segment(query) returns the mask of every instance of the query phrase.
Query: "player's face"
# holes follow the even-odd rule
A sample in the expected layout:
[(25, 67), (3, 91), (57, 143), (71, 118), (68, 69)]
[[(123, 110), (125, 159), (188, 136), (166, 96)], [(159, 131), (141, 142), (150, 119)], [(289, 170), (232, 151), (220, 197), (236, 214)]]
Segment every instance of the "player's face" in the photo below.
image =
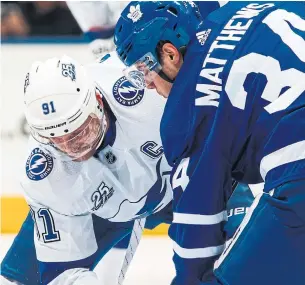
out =
[(88, 159), (92, 157), (100, 143), (102, 138), (107, 130), (103, 130), (102, 122), (94, 115), (90, 115), (82, 125), (76, 130), (69, 134), (58, 137), (51, 138), (52, 143), (61, 151), (69, 156), (75, 161), (83, 161)]
[(156, 89), (157, 93), (166, 98), (169, 96), (171, 89), (173, 84), (171, 83), (176, 77), (183, 63), (183, 58), (180, 52), (170, 43), (165, 43), (160, 50), (158, 50), (159, 55), (159, 60), (155, 58), (155, 57), (152, 53), (148, 52), (133, 64), (123, 70), (124, 74), (127, 79), (136, 87), (140, 89), (146, 88), (151, 89)]
[(173, 84), (165, 80), (158, 75), (157, 75), (151, 83), (147, 84), (147, 88), (150, 89), (156, 89), (157, 93), (163, 97), (166, 98), (168, 98), (170, 92)]

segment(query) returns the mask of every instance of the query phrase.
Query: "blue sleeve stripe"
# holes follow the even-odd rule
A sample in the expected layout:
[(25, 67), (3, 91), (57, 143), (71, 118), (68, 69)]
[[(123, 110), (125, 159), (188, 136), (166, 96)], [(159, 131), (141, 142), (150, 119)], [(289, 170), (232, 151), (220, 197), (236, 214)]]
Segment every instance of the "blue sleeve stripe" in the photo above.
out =
[(43, 284), (47, 284), (49, 283), (65, 271), (70, 269), (79, 268), (85, 268), (91, 270), (92, 270), (93, 265), (97, 258), (97, 253), (99, 252), (96, 252), (96, 253), (84, 259), (74, 261), (64, 262), (43, 262), (39, 261), (39, 267), (41, 278), (41, 283)]
[(260, 168), (260, 172), (264, 180), (265, 180), (266, 177), (269, 171), (273, 169), (282, 165), (300, 160), (305, 159), (305, 140), (304, 140), (289, 145), (273, 152), (265, 156), (261, 161)]
[(178, 255), (182, 258), (188, 259), (201, 258), (207, 258), (219, 255), (224, 251), (225, 245), (214, 246), (210, 247), (200, 248), (193, 248), (191, 249), (182, 247), (175, 242), (173, 242), (173, 248), (176, 254)]
[(187, 248), (203, 248), (213, 246), (217, 246), (223, 244), (225, 241), (225, 236), (222, 229), (223, 229), (224, 225), (223, 223), (212, 225), (193, 225), (173, 224), (171, 225), (168, 233), (170, 238), (182, 247)]
[(222, 212), (212, 215), (192, 214), (179, 213), (175, 212), (173, 214), (173, 223), (183, 224), (196, 225), (211, 225), (220, 223), (224, 221), (227, 221), (227, 211), (222, 211)]
[[(207, 258), (202, 258), (188, 259), (182, 258), (176, 253), (174, 253), (173, 258), (176, 268), (176, 275), (175, 284), (193, 284), (191, 285), (206, 284), (199, 281), (204, 279), (211, 280), (213, 276), (213, 265), (219, 256), (217, 255), (213, 257)], [(205, 272), (201, 269), (205, 269), (207, 268), (209, 269)]]

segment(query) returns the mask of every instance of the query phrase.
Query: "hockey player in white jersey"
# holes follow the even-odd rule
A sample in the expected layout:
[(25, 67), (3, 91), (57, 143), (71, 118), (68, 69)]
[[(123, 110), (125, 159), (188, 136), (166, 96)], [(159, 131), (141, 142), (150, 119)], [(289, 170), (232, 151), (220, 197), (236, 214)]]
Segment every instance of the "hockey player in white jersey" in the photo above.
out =
[(172, 191), (169, 180), (170, 168), (165, 160), (160, 142), (159, 125), (164, 105), (164, 101), (149, 93), (154, 91), (135, 89), (122, 75), (122, 65), (115, 55), (108, 54), (100, 63), (84, 67), (68, 57), (54, 58), (42, 63), (35, 63), (26, 77), (24, 88), (25, 115), (31, 129), (32, 137), (29, 143), (29, 150), (25, 158), (25, 170), (22, 174), (21, 183), (34, 221), (35, 233), (34, 237), (40, 278), (32, 268), (36, 266), (34, 246), (31, 240), (33, 234), (32, 223), (29, 217), (14, 243), (23, 245), (13, 269), (4, 261), (1, 275), (24, 284), (101, 284), (92, 269), (111, 247), (131, 232), (134, 225), (138, 224), (136, 239), (140, 236), (145, 217), (158, 212), (147, 227), (153, 227), (163, 221), (170, 223)]

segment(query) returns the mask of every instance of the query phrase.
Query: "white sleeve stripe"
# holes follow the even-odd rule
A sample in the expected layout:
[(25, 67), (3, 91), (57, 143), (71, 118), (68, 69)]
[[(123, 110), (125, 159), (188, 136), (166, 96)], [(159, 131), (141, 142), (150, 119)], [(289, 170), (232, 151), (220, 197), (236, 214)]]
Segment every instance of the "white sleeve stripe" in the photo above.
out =
[(255, 197), (263, 192), (264, 188), (264, 182), (257, 184), (248, 184), (248, 186), (250, 189), (254, 197)]
[(305, 140), (286, 146), (266, 156), (261, 160), (260, 167), (260, 172), (264, 180), (268, 172), (273, 169), (279, 166), (292, 162), (300, 160), (305, 159)]
[(220, 6), (221, 7), (227, 4), (229, 1), (218, 1), (218, 2)]
[(223, 211), (219, 213), (214, 215), (207, 215), (195, 214), (173, 213), (173, 223), (185, 224), (196, 225), (211, 225), (220, 223), (224, 221), (227, 221), (227, 211)]
[(189, 249), (181, 247), (175, 242), (173, 242), (173, 248), (176, 253), (182, 258), (188, 259), (199, 258), (206, 258), (215, 256), (221, 254), (225, 247), (225, 245), (216, 246), (203, 248), (197, 248)]
[(225, 248), (226, 248), (230, 245), (233, 240), (233, 236), (232, 238), (226, 241), (225, 244)]

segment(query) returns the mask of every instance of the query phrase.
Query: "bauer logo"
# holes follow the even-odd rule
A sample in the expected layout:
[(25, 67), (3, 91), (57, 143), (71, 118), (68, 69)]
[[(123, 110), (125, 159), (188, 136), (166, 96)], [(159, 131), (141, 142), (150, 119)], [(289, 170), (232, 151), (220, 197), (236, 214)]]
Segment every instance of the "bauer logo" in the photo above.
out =
[(233, 208), (228, 211), (227, 214), (228, 214), (228, 218), (233, 217), (231, 216), (241, 215), (245, 215), (247, 212), (249, 208), (247, 207), (236, 207), (238, 208)]
[(144, 94), (144, 89), (138, 89), (133, 86), (126, 78), (125, 76), (124, 76), (117, 80), (113, 87), (113, 94), (116, 101), (122, 105), (127, 106), (134, 106), (141, 102), (143, 98)]
[(53, 168), (53, 158), (49, 155), (45, 154), (41, 149), (37, 148), (35, 148), (31, 153), (26, 163), (26, 173), (29, 179), (36, 181), (42, 180), (43, 179), (47, 177), (51, 172)]

